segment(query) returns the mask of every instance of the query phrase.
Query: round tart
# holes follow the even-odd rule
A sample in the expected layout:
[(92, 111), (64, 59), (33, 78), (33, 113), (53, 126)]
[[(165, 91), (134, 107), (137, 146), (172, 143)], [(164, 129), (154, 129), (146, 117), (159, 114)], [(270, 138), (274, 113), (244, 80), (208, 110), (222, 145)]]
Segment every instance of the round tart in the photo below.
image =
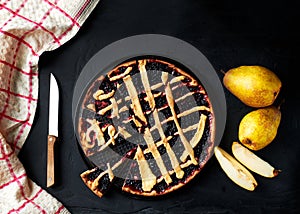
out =
[(87, 186), (97, 195), (101, 197), (108, 191), (111, 185), (115, 184), (124, 191), (135, 195), (152, 196), (163, 195), (179, 188), (187, 183), (197, 175), (211, 156), (214, 144), (214, 113), (207, 92), (199, 80), (186, 68), (178, 63), (169, 60), (152, 57), (140, 57), (120, 64), (103, 76), (98, 77), (89, 87), (83, 98), (78, 125), (78, 131), (81, 147), (85, 155), (93, 164), (92, 168), (82, 173), (81, 177)]

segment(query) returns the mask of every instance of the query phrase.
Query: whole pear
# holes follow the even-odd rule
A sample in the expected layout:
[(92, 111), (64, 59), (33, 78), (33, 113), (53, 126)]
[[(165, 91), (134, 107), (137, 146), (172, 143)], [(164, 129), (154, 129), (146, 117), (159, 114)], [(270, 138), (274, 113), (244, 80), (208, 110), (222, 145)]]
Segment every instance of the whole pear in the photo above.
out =
[(255, 108), (265, 107), (273, 104), (281, 89), (282, 85), (281, 81), (276, 74), (272, 71), (262, 66), (254, 65), (248, 65), (229, 69), (225, 74), (223, 78), (223, 83), (226, 88), (234, 95), (238, 98), (245, 104), (251, 107), (257, 107)]
[(248, 148), (256, 151), (261, 149), (265, 147), (271, 143), (277, 135), (277, 131), (281, 120), (281, 114), (280, 109), (274, 106), (270, 106), (258, 109), (250, 112), (243, 117), (239, 125), (238, 136), (241, 143)]

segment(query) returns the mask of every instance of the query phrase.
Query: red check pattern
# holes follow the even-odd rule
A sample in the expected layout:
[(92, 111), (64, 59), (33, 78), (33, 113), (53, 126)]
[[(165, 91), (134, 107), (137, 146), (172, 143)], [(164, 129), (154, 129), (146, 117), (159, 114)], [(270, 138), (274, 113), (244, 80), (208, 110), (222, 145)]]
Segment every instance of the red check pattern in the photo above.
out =
[(26, 171), (17, 156), (27, 137), (32, 125), (38, 100), (38, 61), (41, 54), (45, 51), (50, 51), (57, 48), (62, 45), (70, 39), (76, 34), (87, 17), (100, 0), (0, 0), (0, 213), (69, 213), (63, 204), (27, 177)]

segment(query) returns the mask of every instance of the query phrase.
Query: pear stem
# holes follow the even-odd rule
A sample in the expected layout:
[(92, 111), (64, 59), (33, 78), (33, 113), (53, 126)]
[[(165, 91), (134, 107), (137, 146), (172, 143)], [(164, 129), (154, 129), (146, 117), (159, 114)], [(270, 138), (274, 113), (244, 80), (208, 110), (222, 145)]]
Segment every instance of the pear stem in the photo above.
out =
[(218, 71), (222, 72), (221, 73), (225, 75), (227, 73), (222, 69)]

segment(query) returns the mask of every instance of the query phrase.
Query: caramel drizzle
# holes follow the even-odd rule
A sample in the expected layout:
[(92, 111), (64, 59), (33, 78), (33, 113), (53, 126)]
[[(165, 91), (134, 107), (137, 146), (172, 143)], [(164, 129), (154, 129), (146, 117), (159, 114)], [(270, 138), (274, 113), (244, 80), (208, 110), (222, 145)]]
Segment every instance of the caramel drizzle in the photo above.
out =
[(191, 109), (185, 111), (179, 114), (178, 114), (177, 118), (183, 117), (193, 113), (195, 112), (202, 111), (210, 111), (210, 108), (209, 108), (205, 106), (196, 106)]
[[(205, 128), (205, 124), (207, 117), (206, 115), (201, 114), (200, 119), (200, 123), (199, 121), (198, 126), (195, 134), (192, 139), (191, 138), (190, 145), (193, 147), (191, 148), (195, 148), (200, 141), (203, 134)], [(184, 150), (184, 151), (180, 158), (182, 161), (186, 161), (186, 157), (187, 158), (189, 154), (188, 154), (187, 150)], [(189, 126), (187, 129), (188, 132), (189, 128)]]
[[(135, 123), (137, 127), (141, 127), (142, 125), (146, 126), (148, 122), (142, 110), (141, 104), (140, 104), (138, 96), (136, 89), (133, 84), (130, 76), (128, 76), (124, 78), (124, 82), (127, 88), (130, 97), (132, 101), (131, 105), (135, 115), (145, 124), (141, 124), (138, 120), (135, 120), (135, 117), (132, 117), (134, 122)], [(147, 126), (143, 135), (145, 141), (153, 156), (156, 161), (161, 173), (163, 176), (167, 184), (171, 183), (173, 181), (172, 180), (165, 166), (161, 156), (155, 144), (149, 129)], [(148, 95), (150, 99), (152, 98), (154, 102), (154, 98), (150, 89), (150, 86), (148, 80), (147, 74), (145, 73), (144, 77), (142, 79), (143, 84), (147, 93), (148, 90)], [(139, 61), (139, 67), (143, 67), (146, 65), (143, 61)], [(146, 71), (144, 67), (142, 69), (141, 73)], [(155, 107), (155, 103), (153, 103), (153, 108)]]
[[(132, 108), (135, 115), (135, 116), (132, 117), (134, 122), (136, 126), (140, 128), (141, 127), (144, 125), (147, 125), (147, 120), (144, 114), (141, 106), (139, 100), (137, 92), (135, 87), (130, 76), (127, 76), (123, 79), (127, 89), (129, 96), (132, 102), (131, 103), (131, 108)], [(138, 117), (140, 119), (138, 120), (134, 118)], [(142, 123), (139, 120), (141, 120), (144, 124), (140, 124)]]
[[(176, 156), (169, 143), (168, 144), (168, 140), (165, 135), (162, 127), (160, 123), (160, 122), (157, 109), (155, 109), (153, 113), (154, 119), (158, 130), (160, 135), (162, 144), (165, 146), (166, 150), (167, 153), (171, 162), (172, 167), (174, 170), (178, 179), (180, 179), (184, 176), (184, 172), (181, 168), (178, 161)], [(158, 144), (155, 145), (158, 146)]]
[[(122, 103), (122, 99), (115, 101), (115, 98), (111, 98), (110, 100), (112, 104), (111, 104), (104, 108), (98, 111), (99, 114), (103, 115), (108, 111), (112, 109), (113, 109), (113, 111), (111, 115), (111, 118), (115, 118), (117, 114), (117, 118), (119, 118), (119, 114), (125, 112), (129, 110), (127, 106), (124, 106), (119, 109), (118, 110), (118, 105)], [(210, 112), (212, 110), (208, 107), (204, 106), (196, 106), (191, 109), (184, 111), (177, 115), (177, 118), (181, 118), (181, 117), (185, 116), (194, 112), (201, 111), (206, 111)], [(179, 101), (184, 99), (189, 96), (193, 95), (196, 92), (190, 92), (176, 99), (175, 98), (175, 102), (179, 102)], [(170, 116), (170, 117), (162, 121), (161, 120), (161, 124), (164, 124), (173, 120), (173, 116)], [(163, 92), (159, 92), (159, 93), (152, 94), (154, 98), (161, 96)], [(127, 119), (123, 121), (123, 123), (127, 123), (131, 121), (133, 119), (131, 118), (127, 118)], [(158, 109), (158, 111), (160, 111), (166, 108), (168, 108), (168, 106), (166, 106)], [(149, 101), (149, 98), (147, 97), (144, 98), (145, 101)], [(152, 113), (151, 109), (150, 111), (144, 113), (148, 114)], [(130, 97), (126, 97), (125, 100), (130, 100)], [(151, 126), (151, 131), (153, 130)]]
[[(150, 87), (152, 91), (157, 89), (165, 85), (163, 84), (165, 83), (157, 83), (157, 84), (150, 86)], [(184, 77), (182, 78), (180, 78), (181, 76), (177, 77), (174, 77), (171, 81), (170, 83), (171, 85), (178, 82), (182, 79), (184, 79)], [(162, 92), (154, 94), (154, 97), (156, 97), (160, 96)], [(129, 101), (130, 99), (130, 97), (128, 96), (124, 98), (125, 101)], [(196, 92), (189, 92), (187, 95), (188, 96), (189, 96), (195, 93)], [(168, 73), (166, 72), (162, 72), (166, 74), (163, 74), (167, 76), (165, 77), (168, 78)], [(118, 100), (118, 104), (119, 104), (123, 101), (122, 100), (123, 99)], [(178, 85), (174, 87), (171, 89), (175, 89), (179, 87)], [(200, 93), (205, 93), (205, 91), (203, 90), (201, 90)], [(148, 97), (144, 97), (145, 101), (147, 101)], [(185, 94), (184, 97), (180, 98), (177, 99), (182, 99), (186, 97), (186, 96)], [(118, 85), (117, 84), (118, 88), (120, 87), (119, 83)], [(176, 103), (178, 101), (180, 101), (176, 99)], [(176, 80), (173, 80), (174, 79)]]
[[(197, 106), (185, 111), (177, 115), (177, 118), (180, 118), (188, 115), (195, 112), (202, 111), (206, 111), (210, 112), (210, 108), (209, 108), (205, 106)], [(160, 122), (162, 125), (166, 123), (174, 120), (174, 118), (175, 117), (171, 116), (170, 117)], [(128, 118), (122, 121), (122, 122), (126, 124), (133, 120), (132, 118)], [(157, 129), (157, 127), (155, 123), (150, 129), (151, 133), (154, 129)], [(163, 109), (166, 108), (170, 107), (168, 106), (166, 106), (166, 107), (158, 109), (158, 112)], [(148, 114), (153, 113), (150, 111), (144, 113)], [(124, 113), (125, 110), (125, 107), (122, 107)], [(129, 109), (127, 108), (126, 108), (127, 110)]]
[(134, 159), (138, 162), (139, 170), (141, 175), (142, 183), (142, 189), (145, 191), (151, 191), (153, 187), (156, 183), (156, 177), (152, 172), (148, 164), (148, 162), (145, 158), (142, 150), (139, 145), (137, 148), (137, 150)]
[(127, 67), (127, 69), (122, 73), (118, 75), (111, 77), (109, 77), (110, 82), (111, 81), (115, 81), (125, 77), (127, 75), (131, 72), (132, 68), (133, 67)]
[(189, 75), (179, 68), (175, 67), (176, 66), (170, 63), (159, 60), (156, 61), (159, 62), (166, 64), (171, 68), (172, 68), (178, 72), (179, 73), (183, 75), (188, 77), (191, 81), (190, 80), (189, 85), (193, 86), (197, 86), (198, 84), (196, 80), (191, 76)]
[(114, 97), (110, 99), (110, 100), (112, 104), (111, 103), (112, 109), (112, 110), (111, 114), (112, 118), (117, 117), (118, 119), (120, 118), (119, 113), (118, 104)]
[[(120, 127), (118, 127), (118, 131), (116, 134), (114, 126), (110, 125), (108, 127), (108, 134), (110, 137), (110, 138), (107, 142), (106, 144), (102, 145), (101, 146), (97, 151), (99, 152), (104, 150), (105, 149), (111, 144), (115, 145), (115, 140), (119, 135), (120, 134), (126, 139), (130, 137), (131, 137), (130, 133), (129, 133), (124, 129)], [(106, 127), (104, 130), (105, 131)]]
[(120, 108), (119, 113), (125, 112), (129, 110), (127, 106), (122, 106), (124, 107)]
[(119, 115), (118, 104), (122, 102), (120, 101), (117, 102), (113, 96), (111, 99), (110, 97), (110, 102), (112, 103), (104, 108), (100, 109), (97, 113), (101, 115), (103, 115), (110, 110), (112, 110), (111, 117), (111, 118), (115, 117), (119, 118)]
[[(185, 79), (185, 77), (183, 76), (178, 76), (171, 79), (173, 80), (170, 80), (170, 84), (172, 84), (178, 82), (179, 82)], [(164, 81), (163, 80), (163, 82), (164, 82)]]
[[(115, 117), (119, 118), (119, 113), (125, 112), (129, 110), (127, 106), (124, 106), (119, 109), (118, 110), (118, 105), (122, 103), (122, 99), (120, 99), (116, 101), (114, 97), (113, 96), (110, 100), (111, 104), (102, 109), (97, 112), (102, 115), (103, 115), (108, 111), (112, 109), (113, 111), (111, 115), (111, 119)], [(176, 99), (175, 98), (175, 102), (178, 102), (185, 99), (186, 98), (196, 93), (192, 91)], [(151, 108), (152, 110), (152, 106), (155, 105), (154, 99), (149, 98), (148, 96), (149, 92), (148, 92), (147, 96), (143, 100), (148, 101)], [(159, 88), (165, 84), (163, 83), (159, 83), (150, 87), (151, 89), (150, 91)], [(174, 77), (177, 79), (175, 81), (171, 80), (170, 83), (172, 82), (172, 84), (178, 82), (185, 78), (179, 78), (183, 76), (178, 76), (180, 77)], [(94, 104), (90, 104), (86, 107), (91, 110), (95, 111), (95, 109)], [(159, 92), (159, 93), (152, 94), (154, 98), (161, 96), (163, 92)], [(205, 106), (201, 106), (202, 110), (210, 111), (210, 109), (209, 108)], [(164, 123), (173, 120), (173, 116), (166, 121), (161, 121)], [(131, 100), (130, 96), (128, 96), (123, 99), (127, 101)], [(126, 123), (130, 122), (133, 118), (128, 118), (128, 120), (122, 122)], [(166, 107), (159, 108), (158, 111), (159, 111), (165, 108), (168, 108), (168, 106), (164, 106)], [(151, 111), (150, 111), (145, 113), (151, 113)], [(164, 72), (164, 73), (168, 75), (168, 73)], [(175, 87), (171, 89), (173, 89), (177, 87), (176, 85)], [(196, 108), (195, 111), (197, 111)], [(177, 116), (180, 117), (180, 115)]]
[(101, 129), (99, 125), (99, 122), (95, 119), (87, 119), (87, 122), (90, 123), (91, 126), (87, 129), (86, 134), (86, 139), (88, 142), (92, 142), (92, 138), (91, 140), (90, 137), (91, 132), (95, 132), (97, 141), (98, 141), (98, 146), (104, 145), (105, 143), (104, 134)]
[(145, 131), (144, 135), (143, 135), (147, 145), (155, 160), (158, 166), (163, 177), (167, 184), (169, 184), (173, 181), (172, 180), (165, 166), (162, 158), (155, 144), (151, 134), (149, 128), (146, 128)]
[[(178, 119), (182, 117), (186, 116), (192, 113), (204, 110), (210, 112), (210, 109), (208, 107), (204, 106), (197, 106), (185, 111), (177, 115), (177, 117)], [(174, 120), (174, 118), (175, 117), (171, 116), (170, 117), (162, 121), (161, 122), (162, 125), (166, 123)], [(152, 126), (150, 130), (152, 131), (157, 128), (155, 124), (154, 126)], [(126, 123), (127, 123), (127, 121), (123, 121)], [(160, 110), (162, 109), (158, 109), (158, 111)]]
[(175, 103), (176, 103), (187, 98), (187, 97), (191, 96), (196, 92), (190, 92), (186, 94), (181, 97), (180, 97), (176, 99), (175, 98)]
[[(97, 151), (101, 151), (108, 147), (111, 144), (115, 145), (115, 139), (118, 136), (119, 132), (116, 133), (115, 127), (112, 125), (105, 126), (104, 128), (100, 128), (99, 123), (96, 119), (86, 119), (86, 120), (90, 125), (85, 134), (84, 132), (80, 133), (82, 141), (82, 146), (84, 147), (84, 151), (87, 152), (87, 150), (94, 147), (95, 145), (95, 141), (97, 141), (97, 146), (100, 147)], [(107, 129), (110, 139), (106, 142), (104, 137), (104, 133)], [(91, 139), (90, 135), (91, 135), (92, 131), (94, 133), (95, 139)]]
[(87, 109), (88, 109), (94, 112), (96, 111), (95, 104), (90, 103), (90, 104), (87, 105)]
[[(142, 76), (144, 76), (142, 79), (143, 84), (147, 94), (147, 91), (149, 91), (149, 95), (148, 93), (147, 95), (149, 102), (150, 108), (153, 109), (153, 115), (155, 122), (155, 124), (158, 130), (163, 143), (165, 147), (170, 160), (173, 168), (175, 170), (176, 176), (179, 179), (183, 177), (184, 173), (180, 167), (179, 163), (176, 156), (174, 152), (171, 148), (165, 135), (159, 119), (158, 111), (155, 107), (155, 102), (154, 97), (151, 91), (148, 79), (145, 68), (146, 60), (144, 60), (140, 62), (139, 66), (141, 70)], [(172, 182), (172, 179), (168, 176), (164, 176), (166, 174), (163, 174), (163, 176), (168, 184)], [(163, 71), (163, 77), (167, 82), (168, 75), (165, 75)], [(153, 153), (153, 152), (156, 153), (156, 150), (152, 151), (152, 149), (149, 150)], [(161, 168), (165, 171), (165, 166)], [(160, 161), (161, 157), (161, 156), (158, 157), (160, 157), (157, 161)], [(159, 162), (157, 163), (160, 164)]]
[[(198, 164), (194, 156), (194, 151), (191, 145), (186, 138), (180, 126), (174, 107), (174, 101), (170, 86), (169, 82), (168, 84), (167, 82), (165, 90), (167, 99), (167, 101), (171, 110), (173, 117), (173, 121), (174, 121), (179, 134), (179, 136), (182, 142), (185, 149), (190, 157), (193, 164), (196, 165)], [(181, 161), (184, 161), (182, 158)]]
[(119, 133), (126, 139), (130, 138), (131, 136), (131, 134), (126, 131), (123, 127), (118, 126), (118, 133)]
[(103, 90), (99, 90), (97, 91), (93, 94), (93, 98), (96, 100), (97, 100), (101, 101), (107, 99), (111, 97), (115, 94), (115, 91), (113, 90), (110, 92), (106, 94), (105, 94)]
[(154, 97), (151, 91), (151, 88), (149, 82), (148, 77), (145, 66), (146, 66), (146, 60), (140, 60), (139, 63), (139, 68), (142, 82), (148, 99), (149, 105), (152, 110), (155, 108), (155, 102)]
[[(157, 148), (158, 147), (164, 144), (165, 142), (161, 140), (157, 142), (156, 143)], [(144, 153), (145, 154), (146, 154), (152, 151), (149, 150), (149, 148), (147, 148), (143, 151)], [(174, 137), (170, 136), (167, 136), (169, 137), (166, 137), (167, 142), (168, 141), (172, 139)]]

